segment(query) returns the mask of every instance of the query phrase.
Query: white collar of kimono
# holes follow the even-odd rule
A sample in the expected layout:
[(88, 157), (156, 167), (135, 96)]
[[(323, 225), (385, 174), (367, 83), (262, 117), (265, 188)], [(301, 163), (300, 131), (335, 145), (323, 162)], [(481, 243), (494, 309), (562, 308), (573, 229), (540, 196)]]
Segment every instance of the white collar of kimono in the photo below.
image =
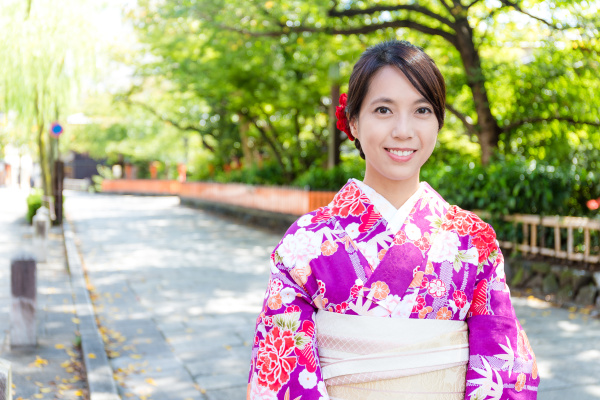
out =
[(417, 190), (399, 209), (396, 209), (387, 199), (363, 182), (355, 178), (351, 178), (352, 181), (356, 183), (363, 193), (366, 195), (377, 210), (387, 222), (389, 230), (395, 234), (399, 231), (410, 212), (424, 191), (425, 186), (425, 182), (421, 181)]

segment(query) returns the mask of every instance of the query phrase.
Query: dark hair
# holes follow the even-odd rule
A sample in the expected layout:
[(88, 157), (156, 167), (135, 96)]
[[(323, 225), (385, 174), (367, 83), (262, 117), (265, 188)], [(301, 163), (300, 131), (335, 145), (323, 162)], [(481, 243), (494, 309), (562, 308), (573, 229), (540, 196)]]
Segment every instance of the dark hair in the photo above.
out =
[[(402, 71), (410, 82), (423, 97), (432, 105), (434, 113), (438, 121), (439, 130), (443, 126), (445, 114), (446, 91), (444, 78), (434, 62), (421, 48), (406, 41), (390, 40), (371, 47), (366, 50), (355, 65), (350, 77), (346, 110), (349, 121), (358, 117), (363, 101), (367, 93), (372, 77), (378, 70), (387, 65), (395, 66)], [(364, 160), (365, 156), (358, 139), (353, 142)]]

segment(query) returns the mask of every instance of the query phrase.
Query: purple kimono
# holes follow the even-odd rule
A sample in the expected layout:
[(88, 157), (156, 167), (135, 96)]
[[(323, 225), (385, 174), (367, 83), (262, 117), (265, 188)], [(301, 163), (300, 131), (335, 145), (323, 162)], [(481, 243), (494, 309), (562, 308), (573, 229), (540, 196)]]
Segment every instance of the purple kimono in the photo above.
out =
[(427, 182), (421, 182), (417, 191), (399, 210), (393, 207), (387, 200), (361, 181), (351, 178), (328, 205), (300, 217), (288, 230), (271, 255), (271, 275), (262, 310), (257, 320), (248, 389), (248, 399), (324, 400), (329, 398), (321, 371), (315, 334), (315, 313), (319, 309), (343, 314), (373, 316), (384, 318), (431, 319), (466, 321), (468, 325), (469, 358), (467, 366), (465, 399), (536, 399), (539, 382), (536, 360), (525, 333), (516, 318), (505, 279), (503, 258), (494, 230), (473, 213), (448, 204)]

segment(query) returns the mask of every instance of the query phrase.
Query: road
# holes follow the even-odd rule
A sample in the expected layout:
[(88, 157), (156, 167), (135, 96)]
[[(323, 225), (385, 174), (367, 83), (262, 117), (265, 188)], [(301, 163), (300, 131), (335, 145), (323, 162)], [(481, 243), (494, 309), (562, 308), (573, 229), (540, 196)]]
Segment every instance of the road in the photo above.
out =
[[(67, 195), (66, 206), (68, 218), (73, 224), (87, 271), (99, 319), (110, 341), (109, 353), (122, 394), (128, 398), (177, 399), (244, 399), (255, 319), (260, 309), (269, 274), (269, 254), (281, 238), (280, 234), (241, 224), (203, 211), (180, 206), (177, 197), (153, 197), (87, 194), (71, 192)], [(572, 313), (535, 299), (513, 298), (515, 308), (537, 356), (541, 380), (539, 399), (600, 399), (600, 321), (579, 313)]]

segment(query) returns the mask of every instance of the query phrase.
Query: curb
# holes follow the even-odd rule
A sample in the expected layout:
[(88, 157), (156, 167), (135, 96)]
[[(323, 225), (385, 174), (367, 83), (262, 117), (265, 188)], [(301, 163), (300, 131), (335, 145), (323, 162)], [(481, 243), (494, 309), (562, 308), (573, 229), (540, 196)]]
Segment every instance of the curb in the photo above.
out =
[(113, 377), (113, 371), (106, 354), (103, 341), (96, 323), (94, 311), (85, 280), (81, 259), (75, 244), (75, 235), (66, 217), (63, 221), (63, 233), (66, 252), (77, 315), (80, 322), (79, 327), (83, 357), (86, 369), (90, 396), (90, 400), (121, 400)]
[(287, 214), (229, 204), (194, 198), (178, 196), (180, 200), (180, 204), (184, 206), (200, 209), (224, 216), (233, 218), (242, 223), (256, 227), (266, 228), (271, 231), (283, 234), (287, 231), (292, 224), (302, 216)]

